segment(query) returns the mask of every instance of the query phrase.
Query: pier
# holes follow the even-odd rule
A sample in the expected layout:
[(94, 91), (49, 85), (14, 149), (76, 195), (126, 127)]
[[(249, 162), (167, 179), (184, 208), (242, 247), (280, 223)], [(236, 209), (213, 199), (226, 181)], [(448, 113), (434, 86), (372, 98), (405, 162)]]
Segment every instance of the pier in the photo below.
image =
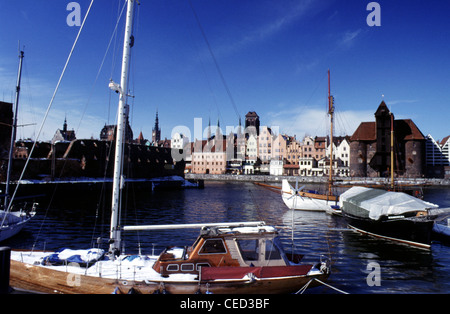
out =
[[(185, 179), (190, 180), (219, 181), (250, 182), (260, 182), (281, 183), (284, 178), (291, 182), (295, 183), (298, 179), (298, 183), (319, 184), (324, 184), (328, 182), (328, 177), (296, 176), (285, 176), (263, 175), (244, 175), (222, 174), (197, 174), (189, 173), (185, 175)], [(366, 177), (339, 177), (334, 179), (334, 184), (340, 186), (363, 185), (378, 185), (382, 186), (390, 184), (389, 178), (384, 178), (376, 177), (372, 178)], [(396, 178), (395, 183), (400, 185), (431, 186), (436, 187), (443, 186), (447, 187), (450, 186), (450, 179), (430, 178)]]

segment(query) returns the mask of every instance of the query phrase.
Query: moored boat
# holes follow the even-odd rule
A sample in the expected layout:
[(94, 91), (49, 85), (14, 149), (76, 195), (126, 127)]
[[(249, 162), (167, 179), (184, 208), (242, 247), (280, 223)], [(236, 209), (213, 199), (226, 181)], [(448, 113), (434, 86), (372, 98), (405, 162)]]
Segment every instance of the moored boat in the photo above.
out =
[(336, 214), (340, 216), (341, 212), (337, 205), (338, 199), (338, 196), (332, 194), (333, 180), (333, 161), (334, 157), (333, 152), (333, 132), (334, 112), (335, 108), (334, 103), (334, 98), (331, 94), (330, 85), (330, 72), (328, 69), (328, 114), (330, 117), (330, 149), (329, 164), (330, 162), (329, 170), (328, 189), (326, 193), (321, 193), (317, 191), (307, 191), (309, 192), (302, 191), (303, 187), (298, 190), (297, 183), (295, 190), (284, 178), (282, 181), (282, 199), (288, 208), (297, 210), (316, 211), (324, 211), (330, 214)]
[(374, 236), (426, 249), (430, 248), (431, 240), (431, 233), (434, 222), (434, 218), (431, 214), (430, 210), (438, 208), (438, 205), (424, 201), (402, 192), (393, 192), (377, 189), (362, 187), (353, 187), (340, 195), (340, 205), (342, 212), (350, 227), (358, 231)]
[(339, 198), (334, 195), (322, 194), (315, 191), (304, 191), (303, 188), (297, 189), (293, 188), (286, 179), (282, 179), (282, 198), (284, 202), (288, 208), (297, 210), (314, 211), (322, 211), (331, 213), (338, 212), (338, 202)]
[[(11, 286), (19, 288), (48, 293), (170, 293), (174, 294), (211, 293), (255, 294), (294, 293), (313, 279), (326, 280), (330, 273), (329, 260), (322, 260), (315, 264), (300, 264), (302, 255), (285, 253), (279, 243), (277, 230), (273, 227), (267, 226), (262, 222), (247, 223), (229, 223), (205, 225), (195, 243), (190, 247), (169, 247), (158, 256), (142, 255), (120, 255), (114, 258), (97, 248), (86, 250), (62, 250), (58, 252), (33, 252), (13, 251), (11, 257)], [(167, 225), (163, 226), (147, 226), (146, 229), (161, 229), (197, 227), (197, 225)], [(123, 229), (132, 231), (135, 226)]]

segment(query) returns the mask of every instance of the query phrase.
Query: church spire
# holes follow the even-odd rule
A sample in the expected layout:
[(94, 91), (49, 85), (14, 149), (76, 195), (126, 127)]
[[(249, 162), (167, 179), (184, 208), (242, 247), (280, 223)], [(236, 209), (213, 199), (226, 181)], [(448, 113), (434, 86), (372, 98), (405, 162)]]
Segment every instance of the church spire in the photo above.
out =
[(158, 109), (156, 112), (155, 125), (152, 131), (152, 142), (157, 145), (160, 140), (161, 134), (161, 130), (159, 126)]

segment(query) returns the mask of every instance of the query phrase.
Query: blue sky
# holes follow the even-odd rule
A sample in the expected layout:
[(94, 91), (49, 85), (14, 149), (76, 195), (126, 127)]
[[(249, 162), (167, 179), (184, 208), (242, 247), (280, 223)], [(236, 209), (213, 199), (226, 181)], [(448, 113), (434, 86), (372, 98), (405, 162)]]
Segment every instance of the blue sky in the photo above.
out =
[[(130, 119), (136, 138), (141, 130), (146, 138), (150, 138), (157, 109), (163, 137), (170, 138), (172, 132), (181, 126), (194, 137), (194, 118), (202, 118), (201, 132), (206, 128), (209, 118), (214, 126), (219, 118), (221, 128), (238, 125), (238, 115), (243, 118), (248, 111), (257, 111), (262, 123), (301, 139), (304, 135), (327, 135), (327, 70), (331, 69), (331, 88), (336, 100), (336, 133), (351, 135), (361, 121), (374, 121), (373, 115), (383, 98), (397, 118), (411, 118), (425, 135), (430, 134), (437, 140), (450, 134), (449, 118), (450, 114), (450, 18), (450, 1), (391, 0), (378, 2), (381, 9), (381, 27), (366, 25), (368, 0), (191, 0), (208, 42), (219, 67), (219, 73), (188, 0), (140, 0), (136, 18), (130, 85), (135, 98), (129, 101), (131, 105)], [(19, 124), (36, 123), (19, 129), (18, 137), (35, 137), (79, 27), (69, 27), (66, 22), (68, 0), (0, 0), (0, 100), (11, 101), (14, 94), (18, 60), (18, 40), (26, 52), (21, 93)], [(119, 24), (118, 36), (106, 52), (123, 0), (95, 0), (91, 11), (39, 140), (49, 140), (67, 117), (69, 129), (75, 129), (78, 138), (97, 138), (105, 123), (114, 124), (118, 96), (108, 90), (109, 79), (119, 81), (123, 22)], [(79, 0), (83, 18), (91, 0)], [(105, 63), (99, 69), (105, 55)]]

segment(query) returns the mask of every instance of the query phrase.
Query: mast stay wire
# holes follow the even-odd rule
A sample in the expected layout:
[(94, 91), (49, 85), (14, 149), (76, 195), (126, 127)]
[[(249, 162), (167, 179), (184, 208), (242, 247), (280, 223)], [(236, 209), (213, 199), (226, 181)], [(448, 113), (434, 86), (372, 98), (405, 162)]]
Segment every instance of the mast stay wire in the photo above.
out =
[(192, 0), (188, 0), (190, 6), (196, 21), (203, 37), (210, 53), (223, 85), (233, 106), (235, 112), (238, 119), (240, 119), (240, 115), (233, 97), (223, 74), (217, 60), (210, 44), (207, 38), (206, 34), (197, 14), (191, 1)]
[(7, 209), (9, 211), (13, 200), (16, 194), (19, 187), (20, 183), (23, 178), (26, 169), (28, 165), (31, 158), (33, 152), (36, 146), (37, 141), (41, 134), (46, 120), (48, 116), (50, 110), (52, 106), (58, 90), (67, 68), (70, 60), (73, 54), (74, 50), (84, 26), (93, 4), (95, 0), (91, 0), (90, 4), (88, 8), (85, 16), (78, 32), (67, 59), (61, 74), (54, 91), (49, 104), (47, 108), (42, 122), (35, 140), (29, 154), (17, 183), (13, 194), (11, 198), (11, 201)]

